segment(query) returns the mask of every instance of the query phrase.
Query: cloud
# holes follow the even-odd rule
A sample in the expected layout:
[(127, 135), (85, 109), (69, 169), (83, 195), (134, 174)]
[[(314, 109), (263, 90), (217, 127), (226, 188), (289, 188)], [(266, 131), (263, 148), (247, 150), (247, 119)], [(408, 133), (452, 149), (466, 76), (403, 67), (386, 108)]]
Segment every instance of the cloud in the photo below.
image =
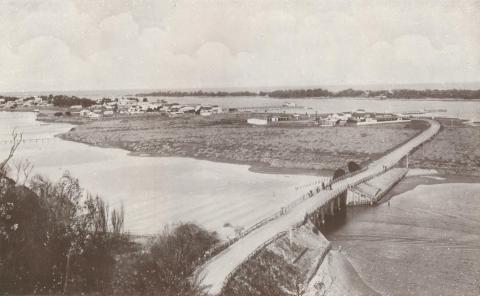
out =
[(0, 87), (2, 91), (23, 90), (74, 89), (226, 87), (289, 86), (337, 84), (452, 82), (478, 81), (480, 77), (480, 2), (476, 1), (209, 1), (161, 1), (147, 0), (115, 1), (73, 0), (5, 1), (0, 4)]

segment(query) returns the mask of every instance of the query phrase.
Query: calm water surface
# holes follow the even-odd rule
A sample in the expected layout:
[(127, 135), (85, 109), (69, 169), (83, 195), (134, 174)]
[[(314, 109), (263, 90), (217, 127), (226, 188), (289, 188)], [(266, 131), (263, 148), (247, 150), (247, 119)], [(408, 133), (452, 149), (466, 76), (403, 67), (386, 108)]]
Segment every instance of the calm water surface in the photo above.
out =
[[(342, 246), (342, 252), (349, 260), (367, 284), (384, 295), (480, 295), (480, 184), (470, 183), (445, 183), (447, 184), (421, 185), (414, 189), (393, 197), (390, 202), (374, 207), (349, 209), (346, 222), (342, 227), (326, 235), (336, 247)], [(404, 182), (412, 182), (413, 178), (407, 178)]]
[[(278, 210), (283, 205), (303, 194), (293, 189), (300, 184), (306, 184), (318, 178), (311, 176), (254, 173), (248, 170), (249, 166), (213, 162), (186, 158), (164, 157), (139, 157), (129, 156), (126, 151), (118, 149), (100, 148), (58, 139), (54, 142), (39, 144), (22, 144), (15, 159), (27, 158), (35, 163), (35, 172), (48, 175), (52, 179), (59, 178), (66, 169), (79, 179), (84, 188), (90, 192), (101, 195), (112, 206), (124, 205), (126, 210), (126, 226), (132, 233), (154, 233), (162, 229), (165, 224), (180, 221), (191, 221), (196, 222), (212, 230), (227, 231), (222, 225), (229, 223), (235, 226), (248, 226), (265, 216)], [(34, 113), (0, 113), (0, 139), (10, 139), (11, 129), (16, 128), (24, 133), (24, 138), (52, 138), (56, 134), (67, 131), (71, 125), (36, 122)], [(7, 154), (9, 145), (0, 145), (0, 158)]]
[[(288, 102), (292, 102), (299, 106), (308, 108), (284, 108), (279, 110), (292, 113), (326, 113), (352, 111), (359, 109), (363, 109), (373, 112), (401, 112), (440, 109), (445, 109), (447, 112), (435, 113), (429, 114), (444, 117), (452, 117), (470, 120), (480, 120), (480, 101), (439, 100), (425, 100), (397, 99), (385, 100), (358, 98), (320, 98), (290, 99), (278, 99), (265, 97), (183, 97), (175, 98), (169, 97), (164, 99), (170, 102), (175, 102), (183, 104), (213, 104), (225, 107), (259, 107), (280, 106)], [(151, 97), (150, 100), (155, 101), (162, 98), (158, 97)], [(263, 110), (259, 109), (260, 113)]]

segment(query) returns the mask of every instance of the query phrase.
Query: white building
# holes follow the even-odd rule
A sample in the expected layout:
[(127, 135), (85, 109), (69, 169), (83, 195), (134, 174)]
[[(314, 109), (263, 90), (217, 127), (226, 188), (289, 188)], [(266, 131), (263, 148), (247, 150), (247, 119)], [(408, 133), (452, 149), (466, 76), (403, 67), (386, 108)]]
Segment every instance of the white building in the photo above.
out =
[(83, 106), (81, 105), (74, 105), (70, 107), (70, 109), (75, 110), (82, 110), (83, 108)]
[(246, 120), (248, 124), (257, 125), (267, 125), (268, 123), (267, 119), (250, 118)]
[(87, 116), (90, 118), (97, 119), (95, 118), (100, 118), (101, 115), (97, 113), (92, 112)]
[(87, 117), (92, 113), (91, 111), (87, 109), (84, 109), (80, 111), (79, 114), (79, 115), (83, 117)]

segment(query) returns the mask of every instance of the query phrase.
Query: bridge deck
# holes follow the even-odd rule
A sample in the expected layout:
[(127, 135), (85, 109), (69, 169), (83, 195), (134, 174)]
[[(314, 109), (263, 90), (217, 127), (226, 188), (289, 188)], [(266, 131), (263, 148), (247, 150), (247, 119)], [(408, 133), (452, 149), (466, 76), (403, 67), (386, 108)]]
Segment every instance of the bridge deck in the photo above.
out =
[(199, 276), (201, 280), (201, 284), (207, 288), (209, 294), (216, 294), (220, 293), (226, 279), (232, 271), (252, 254), (262, 244), (278, 233), (289, 229), (295, 226), (298, 222), (303, 220), (306, 214), (311, 212), (324, 205), (351, 186), (359, 184), (372, 177), (382, 173), (385, 166), (389, 168), (393, 166), (412, 150), (435, 135), (440, 130), (440, 124), (432, 120), (427, 120), (430, 124), (429, 128), (388, 154), (370, 164), (366, 170), (337, 182), (332, 185), (332, 190), (319, 191), (313, 198), (307, 199), (292, 209), (287, 213), (253, 231), (211, 259), (201, 268)]

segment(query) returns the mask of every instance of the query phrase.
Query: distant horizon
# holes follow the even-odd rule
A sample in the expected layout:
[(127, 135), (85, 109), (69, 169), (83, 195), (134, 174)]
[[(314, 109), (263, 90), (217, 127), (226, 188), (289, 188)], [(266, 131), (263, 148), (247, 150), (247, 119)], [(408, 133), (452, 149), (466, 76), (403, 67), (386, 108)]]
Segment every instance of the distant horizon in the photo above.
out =
[(443, 88), (455, 85), (462, 88), (471, 81), (478, 83), (480, 76), (480, 29), (478, 22), (480, 11), (478, 0), (414, 1), (374, 1), (368, 0), (346, 1), (325, 0), (319, 1), (198, 1), (194, 0), (162, 1), (127, 0), (109, 1), (45, 0), (35, 4), (21, 1), (0, 1), (0, 65), (0, 90), (7, 93), (119, 91), (126, 92), (145, 89), (196, 90), (224, 90), (234, 89), (259, 90), (321, 87), (332, 90), (343, 88), (371, 89), (405, 87), (419, 88), (432, 87)]
[(421, 90), (434, 89), (446, 90), (447, 89), (458, 89), (475, 90), (480, 89), (480, 81), (475, 82), (459, 82), (437, 83), (416, 83), (380, 84), (382, 83), (372, 84), (343, 84), (321, 85), (289, 86), (255, 87), (211, 87), (197, 88), (193, 87), (179, 88), (141, 88), (111, 89), (88, 89), (66, 90), (36, 90), (14, 91), (0, 91), (0, 95), (6, 96), (11, 95), (24, 95), (69, 94), (100, 95), (102, 94), (113, 93), (117, 95), (134, 95), (140, 92), (171, 91), (187, 92), (198, 91), (212, 92), (223, 91), (227, 92), (242, 91), (255, 92), (264, 91), (285, 90), (308, 89), (325, 89), (331, 91), (339, 91), (348, 89), (363, 90), (371, 90), (375, 91), (380, 90), (407, 89)]

